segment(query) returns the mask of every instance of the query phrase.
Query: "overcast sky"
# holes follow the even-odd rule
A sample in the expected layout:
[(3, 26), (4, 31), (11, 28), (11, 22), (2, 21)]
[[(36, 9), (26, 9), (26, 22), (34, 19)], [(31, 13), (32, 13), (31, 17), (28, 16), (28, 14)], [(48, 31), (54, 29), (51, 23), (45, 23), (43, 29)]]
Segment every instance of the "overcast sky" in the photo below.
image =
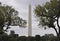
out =
[[(37, 34), (41, 35), (41, 36), (45, 34), (51, 34), (51, 33), (55, 35), (57, 34), (55, 33), (54, 29), (49, 29), (49, 28), (45, 30), (41, 27), (40, 29), (38, 26), (38, 21), (36, 21), (36, 19), (34, 15), (34, 9), (36, 5), (41, 4), (39, 5), (43, 5), (48, 1), (50, 0), (0, 0), (3, 4), (5, 4), (9, 5), (13, 7), (19, 12), (19, 16), (23, 18), (24, 19), (28, 20), (28, 8), (30, 3), (32, 7), (32, 34), (33, 36)], [(20, 35), (28, 35), (28, 28), (20, 28), (17, 26), (12, 27), (10, 30), (14, 30), (15, 32), (16, 33)], [(8, 31), (8, 33), (9, 33), (9, 32)]]

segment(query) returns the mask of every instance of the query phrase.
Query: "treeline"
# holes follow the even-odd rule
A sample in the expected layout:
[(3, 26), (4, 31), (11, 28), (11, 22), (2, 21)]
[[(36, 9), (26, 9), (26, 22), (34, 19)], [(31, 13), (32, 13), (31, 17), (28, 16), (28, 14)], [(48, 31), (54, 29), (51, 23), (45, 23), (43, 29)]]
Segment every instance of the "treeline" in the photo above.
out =
[(7, 33), (0, 34), (0, 41), (58, 41), (56, 39), (58, 38), (52, 34), (47, 34), (43, 36), (37, 35), (33, 37), (32, 36), (26, 37), (28, 36), (19, 36), (17, 33), (16, 35), (14, 31), (11, 31), (10, 35), (6, 34)]

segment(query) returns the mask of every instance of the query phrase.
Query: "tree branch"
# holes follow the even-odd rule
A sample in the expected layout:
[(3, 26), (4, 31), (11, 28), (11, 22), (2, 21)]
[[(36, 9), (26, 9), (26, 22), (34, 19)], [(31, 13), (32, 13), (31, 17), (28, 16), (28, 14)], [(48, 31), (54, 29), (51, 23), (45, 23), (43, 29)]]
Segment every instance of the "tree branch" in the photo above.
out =
[(57, 26), (60, 27), (59, 24), (59, 20), (58, 22), (59, 18), (58, 16), (57, 18)]
[(57, 17), (57, 25), (59, 30), (59, 34), (60, 34), (60, 30), (59, 21), (59, 17)]

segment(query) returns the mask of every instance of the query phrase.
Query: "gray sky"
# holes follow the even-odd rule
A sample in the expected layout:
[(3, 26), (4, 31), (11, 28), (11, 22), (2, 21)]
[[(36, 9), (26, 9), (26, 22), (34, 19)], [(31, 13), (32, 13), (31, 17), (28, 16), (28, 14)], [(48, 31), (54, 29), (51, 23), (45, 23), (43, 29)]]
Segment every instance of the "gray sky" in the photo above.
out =
[[(54, 30), (55, 29), (48, 29), (44, 30), (43, 28), (39, 28), (38, 25), (38, 21), (36, 21), (36, 19), (34, 15), (34, 12), (33, 11), (36, 5), (41, 4), (39, 5), (44, 5), (45, 3), (46, 2), (50, 0), (0, 0), (3, 4), (11, 5), (13, 7), (17, 10), (19, 11), (19, 16), (23, 18), (24, 19), (28, 20), (28, 8), (30, 3), (32, 7), (32, 28), (33, 26), (32, 30), (33, 28), (32, 33), (33, 36), (37, 34), (41, 35), (41, 36), (48, 33), (48, 34), (53, 33), (55, 36), (56, 34)], [(16, 33), (20, 35), (28, 35), (28, 28), (20, 28), (17, 26), (12, 27), (10, 30), (14, 30), (15, 32)], [(9, 33), (9, 32), (8, 31), (8, 33)]]

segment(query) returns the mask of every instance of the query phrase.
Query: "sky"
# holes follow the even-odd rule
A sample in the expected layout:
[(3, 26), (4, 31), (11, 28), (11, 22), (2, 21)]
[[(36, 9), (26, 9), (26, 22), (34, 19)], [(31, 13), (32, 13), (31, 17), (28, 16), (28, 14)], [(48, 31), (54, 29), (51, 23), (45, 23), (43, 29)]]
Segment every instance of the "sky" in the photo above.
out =
[[(16, 9), (19, 13), (19, 16), (24, 19), (27, 20), (28, 23), (28, 16), (29, 4), (31, 4), (32, 8), (31, 7), (32, 11), (32, 36), (38, 35), (37, 34), (42, 36), (43, 35), (48, 34), (52, 34), (56, 35), (55, 31), (53, 30), (55, 29), (50, 28), (52, 29), (49, 28), (45, 30), (41, 27), (39, 29), (38, 24), (38, 22), (35, 16), (34, 15), (34, 9), (38, 4), (43, 5), (48, 1), (49, 2), (51, 0), (0, 0), (0, 2), (2, 2), (4, 4), (9, 5)], [(12, 28), (8, 30), (8, 34), (10, 31), (10, 30), (14, 30), (16, 34), (19, 34), (21, 36), (27, 36), (28, 34), (28, 27), (24, 28), (20, 28), (19, 26), (12, 26), (14, 27), (10, 27)]]

